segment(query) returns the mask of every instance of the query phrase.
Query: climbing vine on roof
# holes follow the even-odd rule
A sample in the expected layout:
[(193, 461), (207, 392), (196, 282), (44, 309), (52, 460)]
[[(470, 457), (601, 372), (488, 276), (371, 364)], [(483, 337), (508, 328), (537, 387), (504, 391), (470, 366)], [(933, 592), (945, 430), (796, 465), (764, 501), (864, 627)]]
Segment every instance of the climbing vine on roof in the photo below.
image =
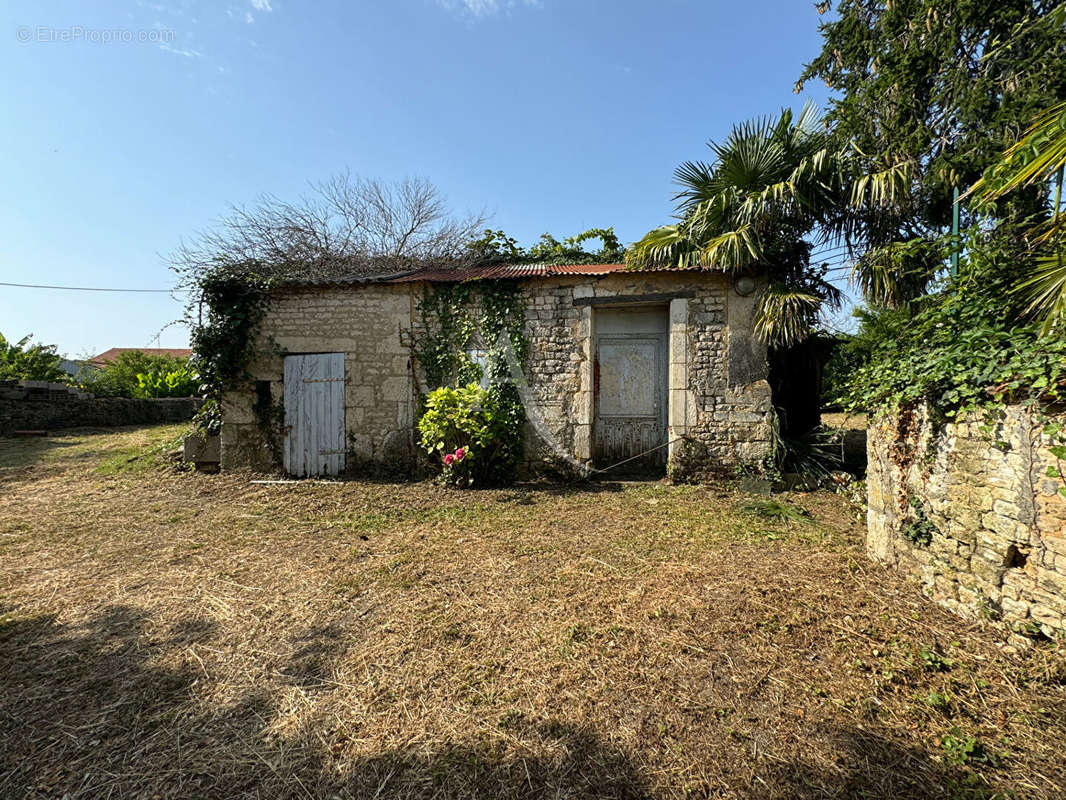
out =
[[(490, 263), (584, 264), (622, 263), (625, 251), (612, 227), (604, 228), (593, 228), (560, 241), (549, 233), (542, 234), (538, 242), (528, 247), (521, 247), (515, 238), (508, 236), (503, 230), (485, 230), (483, 236), (470, 244), (470, 253), (475, 259)], [(597, 250), (586, 250), (584, 244), (598, 239), (602, 246)]]

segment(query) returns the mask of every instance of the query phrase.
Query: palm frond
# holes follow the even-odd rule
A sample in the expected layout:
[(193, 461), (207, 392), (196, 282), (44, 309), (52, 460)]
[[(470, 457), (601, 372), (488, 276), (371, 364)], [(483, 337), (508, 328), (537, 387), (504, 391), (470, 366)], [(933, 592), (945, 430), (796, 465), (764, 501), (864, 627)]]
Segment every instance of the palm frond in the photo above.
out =
[(1027, 312), (1043, 320), (1042, 333), (1047, 335), (1066, 319), (1066, 257), (1060, 247), (1056, 250), (1037, 259), (1034, 274), (1017, 286), (1016, 290), (1025, 293), (1030, 301)]
[(674, 172), (674, 182), (683, 188), (673, 197), (675, 201), (681, 200), (681, 208), (706, 200), (715, 194), (721, 188), (720, 182), (716, 180), (712, 167), (701, 161), (689, 161), (683, 163)]
[(1066, 166), (1066, 101), (1052, 107), (1038, 117), (1019, 141), (1006, 151), (1001, 162), (990, 170), (962, 196), (975, 194), (986, 200), (997, 199), (1018, 188), (1037, 182), (1048, 180), (1060, 169)]
[(769, 183), (775, 182), (788, 175), (791, 171), (787, 152), (780, 142), (760, 137), (739, 140), (731, 150), (718, 160), (715, 170), (716, 176), (722, 183), (743, 191), (757, 191)]
[(727, 231), (719, 234), (705, 243), (699, 252), (699, 265), (727, 271), (734, 271), (742, 269), (762, 260), (764, 251), (752, 225), (741, 225), (735, 230)]
[(816, 104), (812, 100), (807, 100), (793, 123), (796, 131), (800, 134), (807, 138), (816, 136), (825, 132), (826, 128), (823, 122), (822, 115)]
[(822, 305), (822, 298), (810, 293), (790, 290), (779, 284), (773, 284), (765, 290), (761, 298), (755, 320), (754, 331), (758, 338), (770, 347), (787, 347), (798, 343), (807, 337)]
[(1030, 301), (1027, 311), (1042, 320), (1044, 334), (1049, 333), (1066, 319), (1066, 254), (1066, 216), (1061, 209), (1061, 193), (1066, 162), (1066, 101), (1051, 107), (1037, 118), (1019, 141), (1006, 151), (1000, 163), (986, 172), (963, 196), (976, 195), (980, 202), (991, 202), (1019, 188), (1057, 178), (1057, 187), (1052, 201), (1051, 218), (1032, 227), (1026, 232), (1036, 256), (1036, 267), (1033, 275), (1018, 285), (1015, 290), (1028, 294)]
[(849, 280), (860, 289), (867, 301), (881, 307), (896, 308), (921, 295), (943, 265), (944, 256), (938, 242), (924, 239), (915, 239), (903, 242), (895, 242), (888, 245), (870, 250), (852, 264)]
[(679, 225), (661, 226), (648, 232), (642, 239), (632, 245), (626, 253), (626, 262), (628, 267), (638, 269), (653, 267), (684, 266), (689, 259), (689, 254), (699, 250), (690, 241)]
[(734, 227), (737, 210), (744, 200), (744, 195), (731, 187), (726, 187), (717, 193), (703, 200), (691, 208), (681, 226), (690, 238), (699, 241), (715, 235), (719, 232)]
[(853, 208), (882, 208), (897, 204), (909, 193), (914, 173), (913, 165), (908, 161), (901, 161), (882, 170), (858, 176), (852, 185), (850, 203)]
[[(760, 330), (774, 343), (797, 342), (806, 335), (823, 299), (839, 303), (840, 290), (817, 277), (818, 270), (810, 265), (810, 241), (811, 232), (823, 225), (828, 236), (839, 236), (834, 226), (846, 195), (842, 155), (830, 147), (829, 132), (813, 104), (807, 104), (797, 115), (785, 108), (779, 115), (755, 119), (735, 125), (723, 141), (708, 143), (714, 155), (713, 162), (691, 161), (681, 164), (673, 175), (681, 191), (676, 195), (681, 221), (649, 232), (627, 253), (627, 265), (637, 269), (651, 267), (693, 267), (730, 271), (756, 267), (791, 292), (769, 294)], [(784, 326), (779, 334), (775, 321), (782, 318)]]

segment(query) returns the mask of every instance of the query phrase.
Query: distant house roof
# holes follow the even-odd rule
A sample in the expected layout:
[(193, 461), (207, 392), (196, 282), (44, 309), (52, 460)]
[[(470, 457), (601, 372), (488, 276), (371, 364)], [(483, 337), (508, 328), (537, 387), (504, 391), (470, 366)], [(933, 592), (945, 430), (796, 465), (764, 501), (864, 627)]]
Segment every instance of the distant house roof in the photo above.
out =
[(141, 352), (147, 355), (158, 356), (168, 356), (187, 359), (192, 355), (192, 350), (188, 348), (111, 348), (89, 359), (88, 363), (96, 367), (101, 368), (115, 361), (120, 354), (127, 352)]

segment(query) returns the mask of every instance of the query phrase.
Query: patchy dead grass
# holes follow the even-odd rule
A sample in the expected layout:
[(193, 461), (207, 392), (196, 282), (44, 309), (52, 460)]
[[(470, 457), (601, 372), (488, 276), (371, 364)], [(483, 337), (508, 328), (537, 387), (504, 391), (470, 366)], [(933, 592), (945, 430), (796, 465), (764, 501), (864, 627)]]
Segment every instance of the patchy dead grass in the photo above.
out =
[(156, 458), (177, 428), (0, 442), (0, 797), (455, 798), (464, 797), (946, 797), (1061, 797), (1066, 774), (1066, 673), (1060, 648), (1046, 644), (1019, 655), (1002, 650), (996, 630), (949, 616), (927, 603), (913, 586), (866, 562), (855, 512), (834, 494), (793, 495), (768, 502), (719, 488), (628, 484), (461, 493), (426, 484), (365, 483), (253, 485), (247, 475), (210, 476), (174, 471)]
[(823, 413), (821, 416), (821, 421), (823, 425), (829, 428), (845, 430), (866, 430), (868, 426), (868, 415), (864, 413), (854, 412), (850, 413), (840, 412), (834, 413)]

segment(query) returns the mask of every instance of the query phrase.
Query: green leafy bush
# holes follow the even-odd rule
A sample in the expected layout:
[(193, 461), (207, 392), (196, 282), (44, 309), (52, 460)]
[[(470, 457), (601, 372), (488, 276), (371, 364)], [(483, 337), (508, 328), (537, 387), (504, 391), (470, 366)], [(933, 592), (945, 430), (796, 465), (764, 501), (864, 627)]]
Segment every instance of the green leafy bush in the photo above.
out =
[(27, 336), (16, 342), (11, 342), (0, 333), (0, 380), (34, 380), (58, 382), (67, 380), (68, 376), (60, 369), (61, 357), (57, 354), (55, 345), (30, 345), (31, 336)]
[(882, 313), (863, 323), (877, 328), (859, 333), (870, 346), (862, 356), (866, 363), (842, 380), (841, 404), (848, 410), (873, 411), (889, 409), (924, 401), (950, 418), (959, 413), (1011, 402), (1060, 402), (1066, 394), (1066, 338), (1041, 338), (1039, 327), (1023, 317), (1023, 300), (1012, 292), (1019, 272), (1026, 270), (1024, 255), (1011, 246), (1007, 237), (991, 232), (971, 233), (965, 244), (966, 259), (957, 278), (947, 280), (938, 291), (902, 309)]
[(906, 309), (875, 309), (861, 307), (853, 310), (852, 315), (858, 322), (858, 330), (853, 334), (840, 333), (835, 335), (829, 358), (824, 366), (822, 389), (823, 408), (838, 408), (842, 397), (848, 393), (852, 378), (856, 372), (864, 367), (887, 340), (892, 340), (897, 336), (899, 328), (910, 318)]
[(430, 392), (426, 399), (426, 410), (418, 424), (423, 448), (433, 457), (440, 459), (443, 479), (449, 484), (462, 487), (479, 486), (504, 482), (512, 478), (521, 450), (521, 406), (507, 401), (506, 394), (511, 387), (494, 387), (486, 390), (473, 383), (458, 388), (442, 387)]
[(198, 390), (198, 376), (187, 363), (177, 368), (170, 370), (154, 370), (148, 373), (138, 373), (136, 377), (138, 384), (135, 396), (145, 398), (189, 397), (196, 395)]
[[(625, 250), (612, 227), (604, 228), (593, 228), (560, 241), (549, 233), (544, 233), (538, 242), (527, 248), (521, 247), (515, 238), (509, 236), (502, 230), (485, 230), (482, 237), (470, 243), (469, 255), (481, 261), (509, 263), (580, 264), (620, 263), (624, 260)], [(599, 239), (601, 244), (600, 250), (590, 251), (585, 249), (584, 243)]]
[(148, 354), (138, 350), (121, 352), (115, 359), (100, 370), (88, 370), (79, 375), (79, 384), (87, 391), (99, 396), (127, 397), (131, 398), (192, 396), (198, 394), (195, 374), (191, 370), (186, 359), (176, 356)]

